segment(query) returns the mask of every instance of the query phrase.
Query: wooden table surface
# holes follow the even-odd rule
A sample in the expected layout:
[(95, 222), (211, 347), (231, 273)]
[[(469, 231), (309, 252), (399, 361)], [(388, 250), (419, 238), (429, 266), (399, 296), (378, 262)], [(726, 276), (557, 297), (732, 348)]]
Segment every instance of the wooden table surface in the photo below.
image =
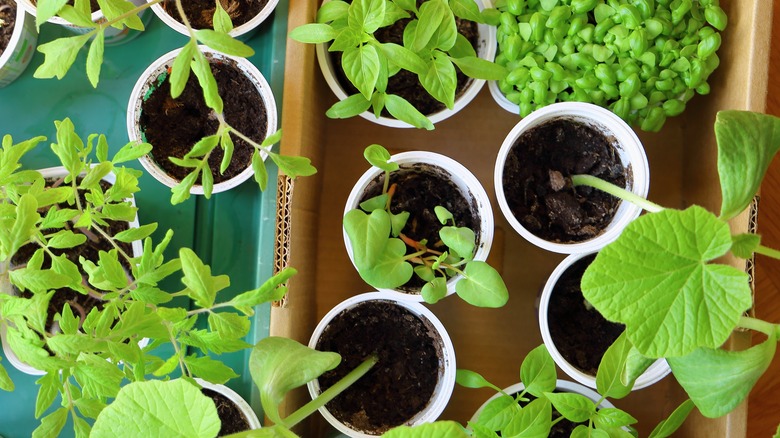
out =
[[(777, 354), (772, 365), (765, 375), (759, 380), (749, 398), (748, 417), (748, 437), (772, 437), (777, 430), (780, 423), (780, 358)], [(759, 213), (758, 229), (763, 238), (762, 243), (773, 248), (780, 248), (780, 158), (776, 157), (771, 166), (762, 186)], [(774, 323), (780, 323), (780, 261), (758, 255), (756, 259), (756, 313), (758, 317)], [(774, 10), (768, 92), (766, 112), (780, 117), (780, 0), (774, 0)]]

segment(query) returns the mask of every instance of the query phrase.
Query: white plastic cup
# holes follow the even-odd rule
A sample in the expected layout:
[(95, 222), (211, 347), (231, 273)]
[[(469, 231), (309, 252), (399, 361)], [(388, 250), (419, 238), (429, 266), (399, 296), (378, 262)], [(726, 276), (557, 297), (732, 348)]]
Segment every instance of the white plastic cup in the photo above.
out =
[[(260, 25), (271, 15), (278, 3), (278, 0), (269, 0), (257, 15), (242, 25), (234, 27), (229, 33), (229, 35), (242, 41), (246, 41), (258, 30)], [(164, 9), (160, 3), (156, 3), (151, 7), (155, 15), (169, 27), (179, 33), (189, 38), (190, 34), (186, 26), (179, 21), (175, 19)], [(153, 0), (147, 0), (148, 3)]]
[[(2, 347), (6, 358), (15, 368), (24, 373), (31, 375), (43, 375), (47, 373), (21, 361), (11, 348), (7, 340), (6, 327), (4, 324), (0, 324), (0, 338), (2, 343)], [(40, 169), (39, 171), (44, 178), (59, 178), (68, 175), (68, 172), (63, 166)], [(138, 240), (131, 243), (132, 251), (132, 257), (136, 258), (141, 256), (143, 252), (142, 242)], [(13, 287), (5, 276), (0, 284), (0, 293), (13, 294)], [(129, 224), (129, 228), (139, 228), (139, 222), (137, 213), (135, 217)], [(116, 178), (114, 173), (108, 173), (103, 180), (113, 184)], [(149, 342), (148, 338), (143, 338), (138, 343), (139, 347), (144, 348)], [(0, 263), (0, 273), (3, 273), (8, 267)], [(128, 201), (135, 207), (135, 201), (133, 196)]]
[(605, 134), (609, 138), (614, 138), (614, 144), (623, 166), (631, 172), (626, 189), (641, 197), (646, 198), (649, 188), (649, 165), (643, 146), (633, 130), (621, 119), (611, 111), (589, 103), (571, 102), (564, 102), (550, 105), (535, 111), (517, 123), (505, 138), (498, 153), (494, 170), (494, 183), (498, 204), (504, 216), (515, 231), (532, 244), (552, 252), (567, 254), (594, 252), (616, 239), (625, 227), (641, 214), (641, 208), (627, 201), (621, 201), (611, 222), (602, 233), (591, 239), (580, 242), (562, 243), (547, 241), (537, 236), (524, 227), (513, 214), (507, 202), (503, 184), (503, 172), (507, 157), (515, 142), (523, 133), (535, 127), (555, 119), (571, 119), (585, 124)]
[[(115, 45), (127, 42), (140, 35), (140, 31), (135, 30), (124, 27), (120, 29), (109, 27), (104, 30), (104, 45)], [(73, 24), (58, 16), (54, 16), (46, 22), (59, 25), (79, 34), (84, 34), (92, 30), (92, 29)], [(23, 8), (35, 18), (37, 12), (36, 5), (30, 0), (17, 0), (17, 4)], [(99, 9), (91, 14), (91, 18), (94, 23), (105, 21), (105, 17)], [(147, 8), (139, 13), (139, 17), (147, 25), (151, 17)], [(130, 0), (135, 6), (139, 6), (145, 3), (145, 0)]]
[[(548, 321), (548, 313), (550, 297), (557, 282), (566, 270), (579, 260), (594, 253), (572, 254), (565, 258), (555, 269), (549, 277), (543, 289), (540, 299), (538, 317), (542, 339), (554, 361), (565, 374), (580, 383), (591, 388), (596, 388), (596, 380), (595, 376), (582, 372), (567, 361), (560, 353), (555, 345), (550, 332)], [(636, 380), (632, 390), (642, 389), (659, 381), (672, 371), (665, 359), (658, 359), (640, 376)]]
[(7, 86), (22, 74), (33, 57), (37, 45), (38, 33), (35, 23), (35, 18), (27, 13), (17, 2), (15, 22), (15, 26), (8, 45), (0, 56), (0, 88)]
[(221, 394), (229, 399), (242, 413), (249, 424), (251, 430), (257, 429), (261, 429), (261, 424), (256, 414), (249, 404), (237, 393), (227, 386), (220, 384), (215, 384), (199, 378), (193, 379), (202, 387)]
[(519, 114), (520, 112), (519, 105), (515, 104), (507, 99), (507, 98), (500, 89), (498, 85), (498, 81), (488, 81), (488, 88), (491, 95), (495, 102), (503, 109), (513, 114)]
[[(424, 321), (432, 328), (431, 334), (439, 345), (441, 353), (438, 381), (428, 405), (405, 423), (405, 425), (412, 426), (435, 421), (441, 414), (447, 405), (453, 391), (455, 383), (456, 365), (454, 348), (450, 338), (445, 328), (438, 318), (428, 309), (419, 303), (395, 299), (394, 295), (383, 292), (369, 292), (352, 297), (340, 303), (328, 312), (318, 324), (311, 337), (308, 346), (315, 349), (320, 337), (327, 326), (336, 316), (364, 302), (371, 301), (387, 302), (402, 307), (411, 312)], [(376, 436), (367, 431), (358, 431), (339, 421), (323, 406), (318, 410), (328, 422), (341, 433), (354, 438), (370, 438)], [(319, 381), (315, 379), (306, 384), (312, 400), (320, 394)]]
[[(600, 395), (592, 389), (577, 383), (565, 380), (558, 379), (556, 382), (556, 392), (575, 393), (580, 394), (586, 397), (595, 403), (600, 401), (602, 402), (598, 405), (599, 409), (610, 408), (616, 407), (607, 399), (602, 399)], [(469, 421), (474, 424), (478, 419), (481, 413), (489, 403), (503, 394), (497, 393), (491, 397), (479, 407)], [(503, 389), (504, 393), (510, 395), (521, 393), (525, 388), (524, 384), (521, 382), (512, 385)]]
[[(494, 229), (494, 219), (489, 198), (484, 188), (473, 174), (460, 163), (446, 156), (437, 153), (422, 151), (412, 151), (392, 155), (390, 161), (399, 164), (401, 171), (408, 171), (421, 164), (432, 166), (442, 175), (451, 179), (463, 196), (473, 207), (479, 221), (479, 229), (474, 231), (477, 235), (477, 239), (474, 260), (483, 261), (487, 259), (492, 244)], [(364, 194), (370, 183), (380, 177), (385, 172), (377, 167), (371, 167), (357, 181), (349, 195), (344, 210), (344, 214), (358, 208)], [(378, 289), (390, 294), (397, 299), (421, 302), (425, 300), (419, 292), (413, 293), (399, 289)], [(456, 284), (462, 277), (461, 273), (447, 279), (447, 296), (454, 294)], [(351, 242), (346, 232), (342, 227), (344, 241), (347, 252), (351, 262), (357, 268), (351, 246)]]
[[(143, 100), (154, 87), (158, 77), (166, 72), (182, 48), (164, 54), (150, 65), (140, 76), (133, 89), (129, 99), (126, 122), (128, 134), (130, 141), (146, 141), (139, 123)], [(244, 58), (232, 57), (210, 49), (204, 46), (200, 46), (201, 50), (205, 52), (208, 57), (218, 60), (233, 60), (237, 66), (254, 84), (265, 106), (267, 118), (267, 125), (265, 137), (271, 136), (277, 130), (277, 112), (275, 99), (268, 83), (260, 71), (249, 61)], [(156, 163), (150, 153), (138, 159), (145, 170), (157, 180), (166, 186), (173, 188), (180, 182), (167, 173)], [(233, 178), (214, 184), (212, 193), (216, 194), (236, 187), (253, 176), (252, 166), (248, 163), (247, 168)], [(204, 193), (202, 185), (194, 185), (189, 194), (200, 195)]]
[[(474, 99), (485, 84), (485, 80), (472, 78), (470, 83), (463, 92), (455, 98), (453, 109), (444, 108), (440, 111), (427, 116), (431, 123), (435, 124), (452, 116), (465, 107)], [(346, 99), (348, 95), (339, 82), (336, 73), (328, 48), (329, 44), (317, 44), (316, 49), (317, 60), (324, 77), (330, 89), (340, 101)], [(484, 24), (478, 24), (478, 41), (477, 56), (482, 59), (494, 61), (497, 46), (495, 27)], [(413, 126), (403, 121), (390, 117), (380, 116), (378, 119), (372, 111), (366, 111), (358, 115), (365, 119), (383, 126), (398, 128), (413, 128)], [(490, 0), (475, 0), (480, 10), (492, 7)]]

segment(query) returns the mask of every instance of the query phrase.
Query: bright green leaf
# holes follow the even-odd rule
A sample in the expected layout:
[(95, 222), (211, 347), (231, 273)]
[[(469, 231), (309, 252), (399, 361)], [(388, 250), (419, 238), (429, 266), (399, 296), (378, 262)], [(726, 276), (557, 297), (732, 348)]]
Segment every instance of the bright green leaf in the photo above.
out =
[(615, 408), (602, 408), (597, 411), (595, 416), (594, 421), (599, 428), (624, 427), (635, 423), (638, 421), (629, 414), (622, 410)]
[(500, 275), (497, 271), (485, 262), (479, 261), (471, 261), (466, 266), (464, 273), (464, 277), (456, 283), (456, 291), (460, 297), (470, 304), (481, 307), (502, 307), (508, 300), (508, 291)]
[(63, 407), (56, 410), (43, 418), (40, 425), (32, 432), (32, 438), (46, 438), (59, 436), (66, 422), (68, 414), (68, 409)]
[(81, 386), (85, 397), (90, 398), (111, 397), (115, 397), (119, 391), (122, 380), (125, 376), (118, 367), (105, 359), (91, 354), (81, 354), (78, 359), (77, 364), (73, 372), (74, 376)]
[(424, 75), (420, 76), (420, 81), (427, 92), (436, 99), (446, 105), (448, 109), (453, 109), (457, 78), (456, 71), (450, 58), (441, 52), (435, 52), (433, 61), (429, 65), (427, 70)]
[(195, 53), (197, 50), (196, 42), (191, 40), (187, 44), (183, 46), (180, 52), (176, 57), (171, 67), (170, 75), (168, 79), (171, 86), (171, 97), (178, 98), (184, 90), (189, 76), (190, 66), (192, 64)]
[(500, 80), (505, 78), (509, 71), (504, 67), (489, 61), (476, 57), (469, 57), (455, 58), (451, 58), (451, 60), (463, 73), (472, 78), (490, 80)]
[(384, 21), (385, 9), (386, 9), (385, 0), (354, 0), (348, 8), (348, 22), (350, 27), (364, 32), (368, 34), (374, 33)]
[(376, 264), (383, 251), (391, 231), (391, 222), (389, 214), (383, 210), (374, 210), (369, 215), (360, 210), (355, 209), (346, 213), (343, 220), (345, 230), (350, 240), (354, 260), (358, 269), (367, 268)]
[[(303, 43), (314, 44), (325, 43), (334, 39), (338, 36), (338, 32), (331, 26), (327, 24), (315, 23), (300, 25), (291, 31), (290, 30), (289, 37), (294, 40)], [(335, 3), (333, 2), (328, 2), (327, 4)]]
[(231, 338), (241, 338), (249, 332), (250, 326), (250, 320), (246, 317), (234, 313), (224, 312), (212, 312), (214, 313), (209, 313), (208, 320), (211, 330), (217, 332), (219, 336), (226, 339)]
[(363, 154), (364, 157), (368, 163), (384, 171), (389, 172), (396, 171), (399, 167), (398, 163), (390, 162), (391, 156), (388, 150), (379, 144), (372, 144), (365, 148)]
[(114, 237), (114, 239), (121, 242), (125, 242), (129, 243), (138, 240), (144, 239), (152, 234), (157, 228), (158, 224), (156, 223), (149, 224), (137, 227), (131, 228), (116, 234)]
[(185, 363), (195, 377), (199, 377), (212, 383), (223, 384), (229, 380), (238, 376), (231, 368), (219, 361), (207, 356), (198, 357), (191, 355), (184, 358)]
[(521, 380), (524, 384), (526, 391), (535, 396), (541, 398), (544, 393), (554, 391), (556, 387), (557, 376), (554, 362), (546, 346), (542, 344), (529, 352), (521, 364), (520, 375)]
[(553, 405), (560, 414), (569, 420), (576, 423), (587, 421), (596, 411), (596, 407), (593, 401), (580, 394), (574, 393), (555, 393), (549, 392), (544, 395)]
[(87, 34), (63, 38), (59, 38), (38, 46), (38, 51), (44, 54), (44, 63), (37, 68), (33, 75), (35, 78), (46, 79), (56, 77), (61, 80), (73, 64), (79, 51), (90, 39), (92, 35)]
[(356, 116), (368, 110), (371, 106), (371, 101), (367, 99), (361, 94), (355, 94), (333, 104), (326, 112), (326, 116), (333, 119), (344, 119)]
[(192, 71), (196, 76), (201, 87), (205, 101), (208, 107), (213, 109), (217, 113), (223, 113), (223, 102), (220, 96), (216, 81), (210, 67), (210, 64), (205, 55), (197, 49), (193, 54), (193, 61), (191, 65)]
[(198, 41), (215, 50), (233, 56), (247, 58), (254, 55), (254, 51), (251, 47), (236, 39), (224, 33), (218, 32), (211, 29), (200, 29), (195, 31), (195, 36)]
[(756, 249), (760, 246), (761, 238), (759, 235), (747, 233), (732, 236), (732, 245), (731, 252), (738, 257), (745, 259), (751, 259)]
[(281, 299), (286, 291), (286, 288), (282, 286), (293, 276), (298, 272), (295, 269), (288, 267), (273, 276), (267, 280), (258, 288), (238, 295), (229, 301), (229, 304), (237, 308), (241, 307), (250, 308), (260, 304)]
[(281, 172), (293, 178), (304, 176), (310, 176), (316, 173), (316, 168), (312, 166), (309, 158), (300, 156), (289, 156), (277, 154), (272, 154), (271, 157), (273, 161), (277, 166)]
[(629, 352), (633, 346), (627, 339), (625, 330), (607, 350), (601, 360), (596, 377), (596, 383), (599, 393), (606, 397), (621, 399), (630, 393), (634, 382), (624, 383), (622, 377), (624, 373)]
[(449, 12), (446, 4), (442, 1), (437, 0), (424, 2), (420, 7), (417, 15), (419, 21), (415, 28), (413, 44), (409, 48), (415, 52), (419, 52), (424, 49), (444, 20)]
[(44, 23), (57, 14), (68, 1), (69, 0), (38, 0), (36, 3), (36, 22), (38, 29)]
[(80, 233), (77, 234), (69, 230), (61, 230), (49, 237), (48, 248), (57, 248), (61, 249), (72, 248), (82, 244), (86, 242), (87, 238), (84, 234)]
[(230, 16), (227, 12), (223, 7), (221, 1), (216, 1), (216, 6), (212, 21), (214, 30), (218, 32), (226, 34), (233, 30), (233, 24), (231, 20)]
[(198, 306), (204, 308), (210, 308), (214, 303), (217, 291), (217, 282), (225, 280), (225, 276), (215, 277), (211, 276), (211, 268), (203, 263), (191, 249), (187, 248), (181, 248), (179, 254), (182, 264), (182, 271), (184, 275), (182, 282), (190, 289), (190, 295)]
[(502, 436), (546, 437), (550, 434), (552, 410), (550, 402), (546, 399), (541, 398), (537, 398), (526, 404), (520, 412), (509, 423), (502, 432)]
[(39, 385), (38, 392), (36, 399), (35, 414), (35, 418), (40, 418), (52, 404), (59, 393), (62, 386), (59, 377), (59, 373), (55, 372), (49, 372), (37, 380), (35, 384)]
[(752, 300), (747, 274), (732, 267), (708, 262), (726, 253), (731, 246), (731, 235), (728, 225), (700, 207), (695, 206), (683, 211), (669, 210), (643, 216), (632, 222), (616, 241), (604, 248), (585, 272), (582, 281), (583, 296), (607, 319), (625, 324), (628, 339), (644, 355), (650, 357), (668, 357), (684, 355), (701, 346), (718, 348), (730, 334), (743, 312), (751, 306)]
[(470, 228), (462, 227), (447, 226), (441, 228), (439, 235), (445, 245), (463, 259), (470, 260), (473, 256), (474, 251), (476, 244), (476, 237), (474, 232)]
[(8, 374), (6, 369), (0, 364), (0, 390), (10, 392), (14, 391), (15, 387), (13, 382)]
[(370, 45), (365, 45), (358, 48), (344, 51), (342, 59), (342, 66), (349, 81), (358, 89), (365, 99), (370, 100), (378, 80), (380, 69), (380, 61), (376, 48)]
[(347, 16), (349, 5), (347, 2), (339, 0), (334, 0), (323, 3), (317, 11), (316, 22), (319, 23), (327, 23)]
[(152, 149), (152, 145), (148, 143), (136, 142), (130, 142), (121, 148), (114, 156), (111, 162), (116, 165), (121, 163), (135, 160), (149, 153)]
[(391, 214), (391, 235), (394, 237), (398, 237), (407, 223), (410, 216), (410, 212), (404, 211), (398, 214)]
[(210, 438), (216, 436), (220, 428), (220, 421), (213, 401), (201, 393), (200, 389), (185, 380), (178, 379), (170, 381), (152, 381), (131, 383), (122, 388), (114, 402), (103, 410), (98, 417), (93, 427), (93, 436), (131, 437), (148, 436), (192, 438)]
[[(397, 238), (392, 238), (387, 241), (374, 264), (357, 267), (361, 277), (372, 286), (376, 288), (395, 288), (404, 284), (409, 281), (413, 274), (413, 269), (412, 265), (404, 260), (406, 249), (404, 242)], [(356, 263), (359, 263), (356, 258)]]
[(456, 383), (467, 388), (477, 389), (478, 388), (491, 388), (500, 393), (501, 389), (486, 380), (483, 376), (476, 372), (465, 369), (456, 369)]
[(382, 52), (386, 58), (396, 65), (404, 69), (419, 75), (424, 75), (428, 69), (428, 68), (424, 60), (416, 53), (400, 45), (392, 43), (384, 43), (380, 45)]
[(172, 193), (171, 202), (174, 205), (180, 204), (186, 200), (190, 197), (190, 191), (194, 185), (196, 180), (199, 175), (199, 171), (193, 171), (187, 175), (184, 179), (171, 190)]
[(252, 166), (254, 175), (254, 179), (258, 184), (261, 191), (265, 191), (267, 187), (268, 183), (268, 175), (264, 160), (261, 154), (256, 148), (252, 155)]
[(86, 68), (87, 75), (93, 87), (97, 87), (99, 80), (100, 72), (103, 61), (104, 47), (104, 32), (101, 28), (97, 33), (90, 46), (87, 57)]
[(432, 304), (436, 303), (447, 295), (447, 289), (446, 278), (442, 277), (437, 277), (423, 285), (421, 290), (421, 294), (426, 303)]
[(452, 421), (438, 421), (431, 423), (424, 423), (413, 427), (407, 426), (400, 426), (392, 429), (381, 436), (388, 438), (427, 438), (431, 437), (442, 438), (466, 438), (470, 436), (459, 423)]
[(234, 143), (230, 135), (230, 130), (225, 129), (220, 136), (220, 145), (223, 149), (224, 153), (223, 158), (220, 165), (220, 174), (224, 174), (229, 166), (232, 159), (233, 153), (235, 148)]
[(665, 438), (673, 435), (686, 419), (695, 406), (693, 402), (689, 399), (687, 399), (671, 413), (669, 417), (660, 422), (652, 431), (648, 438)]

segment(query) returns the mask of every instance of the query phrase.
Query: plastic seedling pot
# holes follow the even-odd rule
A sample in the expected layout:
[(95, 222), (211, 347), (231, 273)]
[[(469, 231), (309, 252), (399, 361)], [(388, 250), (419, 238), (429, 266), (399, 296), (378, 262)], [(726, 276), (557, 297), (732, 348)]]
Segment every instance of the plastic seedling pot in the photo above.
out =
[(0, 56), (0, 88), (7, 86), (23, 73), (34, 55), (37, 44), (38, 36), (38, 32), (35, 23), (35, 18), (29, 14), (17, 3), (14, 29), (8, 45)]
[[(233, 37), (246, 42), (259, 28), (264, 21), (270, 16), (278, 4), (278, 0), (269, 0), (258, 14), (245, 23), (233, 28), (228, 34)], [(173, 17), (162, 7), (161, 3), (155, 3), (151, 8), (155, 15), (169, 27), (179, 33), (187, 37), (190, 36), (189, 31), (185, 25)], [(146, 1), (151, 2), (151, 0)]]
[(212, 383), (199, 378), (193, 379), (203, 388), (211, 390), (220, 394), (227, 398), (241, 411), (251, 430), (260, 429), (261, 425), (257, 415), (251, 407), (241, 396), (226, 385)]

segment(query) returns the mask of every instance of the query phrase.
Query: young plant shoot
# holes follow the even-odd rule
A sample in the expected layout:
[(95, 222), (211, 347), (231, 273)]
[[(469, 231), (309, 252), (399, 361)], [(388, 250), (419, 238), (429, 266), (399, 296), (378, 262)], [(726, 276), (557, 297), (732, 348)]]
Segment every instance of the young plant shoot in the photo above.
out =
[[(129, 143), (111, 157), (105, 136), (91, 135), (84, 143), (69, 119), (57, 124), (57, 141), (50, 146), (68, 173), (57, 181), (46, 181), (39, 172), (22, 169), (20, 159), (45, 139), (40, 137), (14, 144), (10, 136), (4, 136), (0, 153), (0, 229), (0, 283), (15, 287), (21, 294), (0, 293), (0, 324), (5, 329), (7, 342), (20, 361), (46, 373), (37, 382), (40, 387), (34, 415), (42, 421), (33, 436), (57, 436), (70, 416), (77, 438), (89, 435), (89, 419), (95, 419), (117, 395), (123, 382), (142, 382), (149, 378), (169, 379), (174, 374), (221, 384), (238, 375), (230, 368), (210, 355), (238, 351), (250, 346), (245, 341), (256, 305), (281, 298), (287, 290), (283, 285), (296, 271), (288, 267), (256, 289), (238, 293), (228, 290), (231, 280), (225, 275), (213, 276), (210, 268), (189, 248), (179, 249), (177, 258), (167, 260), (164, 254), (174, 234), (169, 230), (156, 244), (151, 236), (158, 226), (154, 223), (111, 234), (108, 229), (111, 222), (128, 222), (136, 217), (137, 208), (127, 199), (138, 190), (139, 171), (119, 166), (148, 152), (150, 145)], [(50, 315), (54, 295), (62, 292), (91, 297), (99, 303), (87, 310), (72, 298)], [(92, 239), (105, 241), (110, 249), (97, 251), (91, 258), (79, 251), (80, 245)], [(95, 422), (96, 436), (114, 436), (117, 427), (127, 424), (111, 421)], [(0, 365), (0, 389), (13, 390), (13, 383)], [(31, 248), (29, 261), (11, 259), (23, 248)], [(125, 249), (134, 241), (143, 241), (141, 253), (136, 255)], [(181, 283), (173, 292), (162, 289), (163, 280), (170, 284), (178, 276)], [(107, 190), (99, 182), (110, 172), (116, 180)], [(123, 418), (135, 424), (124, 430), (137, 431), (137, 418), (130, 413)], [(64, 252), (75, 249), (77, 256), (69, 258)], [(49, 409), (58, 397), (62, 407)], [(47, 328), (47, 318), (55, 322)]]
[[(356, 0), (350, 3), (339, 0), (324, 2), (317, 14), (316, 23), (302, 25), (290, 32), (290, 38), (304, 43), (321, 44), (330, 42), (329, 52), (343, 52), (341, 64), (348, 79), (359, 92), (333, 105), (326, 114), (332, 118), (349, 118), (372, 109), (377, 119), (385, 109), (395, 118), (418, 128), (434, 129), (430, 120), (402, 97), (387, 92), (388, 79), (402, 69), (416, 74), (425, 90), (448, 108), (453, 109), (457, 84), (456, 67), (471, 78), (497, 80), (506, 76), (506, 69), (486, 60), (479, 58), (470, 42), (457, 31), (456, 18), (485, 24), (494, 11), (480, 11), (474, 0), (427, 0), (417, 7), (417, 2), (409, 0)], [(378, 29), (387, 27), (406, 17), (411, 19), (404, 31), (403, 45), (379, 41), (375, 35)]]
[[(666, 358), (674, 375), (699, 410), (707, 417), (717, 417), (727, 414), (742, 402), (772, 361), (780, 334), (780, 325), (745, 316), (753, 303), (749, 276), (740, 269), (712, 261), (729, 254), (742, 259), (750, 259), (756, 253), (780, 259), (780, 252), (760, 245), (760, 236), (751, 233), (732, 235), (728, 221), (746, 209), (753, 200), (772, 158), (780, 148), (780, 119), (773, 116), (741, 111), (723, 111), (718, 113), (715, 125), (718, 153), (718, 168), (722, 197), (720, 214), (716, 215), (696, 205), (683, 210), (665, 209), (648, 201), (634, 199), (623, 190), (587, 176), (573, 176), (572, 184), (592, 186), (637, 204), (650, 212), (631, 223), (614, 242), (602, 249), (584, 274), (581, 284), (584, 298), (609, 320), (626, 324), (626, 342), (640, 355), (651, 359)], [(758, 331), (767, 338), (762, 342), (744, 351), (726, 351), (721, 347), (736, 328)]]
[[(431, 248), (426, 241), (416, 241), (404, 235), (403, 231), (410, 216), (409, 212), (393, 213), (390, 208), (395, 186), (390, 184), (390, 173), (400, 168), (397, 163), (390, 161), (390, 154), (384, 147), (375, 144), (365, 148), (364, 155), (369, 163), (384, 171), (384, 182), (382, 194), (361, 203), (359, 208), (346, 213), (343, 220), (344, 228), (349, 237), (356, 267), (361, 277), (373, 287), (393, 289), (403, 285), (416, 275), (426, 282), (420, 291), (426, 302), (435, 303), (447, 294), (447, 279), (455, 275), (463, 276), (457, 282), (455, 288), (458, 295), (472, 305), (483, 307), (501, 307), (508, 301), (507, 288), (498, 272), (485, 262), (473, 259), (476, 245), (474, 230), (455, 226), (452, 214), (443, 207), (435, 206), (436, 215), (444, 226), (438, 235), (447, 249), (442, 251)], [(407, 248), (413, 251), (407, 255)]]

